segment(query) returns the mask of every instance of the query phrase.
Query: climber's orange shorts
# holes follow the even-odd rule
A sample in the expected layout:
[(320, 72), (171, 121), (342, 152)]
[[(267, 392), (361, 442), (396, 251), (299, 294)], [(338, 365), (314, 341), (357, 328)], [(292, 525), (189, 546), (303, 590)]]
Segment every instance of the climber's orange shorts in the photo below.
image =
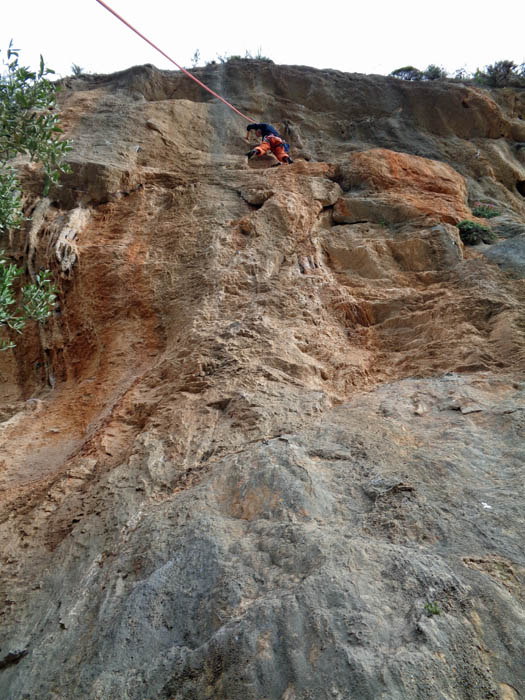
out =
[(268, 136), (253, 150), (256, 150), (258, 155), (263, 155), (271, 151), (278, 159), (281, 163), (288, 157), (281, 138), (273, 136)]

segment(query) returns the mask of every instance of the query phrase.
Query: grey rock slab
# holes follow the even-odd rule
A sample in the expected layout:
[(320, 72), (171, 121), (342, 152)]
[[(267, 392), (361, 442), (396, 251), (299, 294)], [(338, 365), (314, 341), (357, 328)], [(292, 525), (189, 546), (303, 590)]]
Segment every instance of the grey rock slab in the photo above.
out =
[[(90, 540), (75, 532), (51, 554), (42, 571), (42, 587), (31, 592), (31, 602), (1, 648), (11, 650), (23, 642), (28, 654), (0, 672), (0, 687), (5, 698), (222, 698), (230, 700), (300, 698), (497, 698), (501, 682), (522, 690), (525, 680), (520, 651), (524, 648), (523, 599), (525, 560), (523, 549), (523, 391), (501, 378), (454, 376), (399, 381), (325, 412), (299, 431), (248, 445), (235, 454), (217, 460), (205, 478), (193, 488), (144, 501), (133, 489), (115, 489), (113, 508), (120, 525), (104, 514), (105, 526)], [(440, 408), (453, 397), (480, 401), (484, 410), (472, 413)], [(149, 468), (136, 455), (127, 474), (130, 484)], [(417, 402), (425, 402), (425, 414), (413, 413)], [(110, 482), (120, 481), (117, 469)]]
[(521, 279), (525, 278), (525, 234), (521, 234), (495, 244), (484, 250), (483, 253), (488, 260), (498, 265), (499, 267), (508, 272), (513, 276)]

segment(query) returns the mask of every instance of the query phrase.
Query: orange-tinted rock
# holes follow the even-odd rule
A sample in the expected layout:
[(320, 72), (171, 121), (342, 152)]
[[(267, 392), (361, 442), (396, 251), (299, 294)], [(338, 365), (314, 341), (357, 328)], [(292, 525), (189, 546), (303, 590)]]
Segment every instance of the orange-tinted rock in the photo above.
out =
[(431, 222), (455, 223), (473, 216), (467, 204), (467, 186), (464, 178), (451, 167), (445, 163), (383, 149), (375, 149), (350, 155), (347, 162), (340, 166), (340, 179), (343, 189), (349, 190), (336, 206), (334, 217), (339, 223), (352, 223), (364, 220), (392, 223), (424, 218)]

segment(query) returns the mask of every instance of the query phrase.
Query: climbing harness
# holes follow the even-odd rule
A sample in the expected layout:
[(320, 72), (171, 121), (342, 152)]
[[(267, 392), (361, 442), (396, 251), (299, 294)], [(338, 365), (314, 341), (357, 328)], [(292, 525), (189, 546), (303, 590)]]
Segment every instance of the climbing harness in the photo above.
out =
[(244, 114), (225, 99), (216, 93), (199, 80), (183, 67), (178, 64), (151, 41), (142, 34), (118, 14), (102, 0), (95, 0), (101, 5), (123, 23), (145, 41), (149, 44), (174, 65), (202, 87), (229, 107), (239, 115), (248, 121), (252, 122), (255, 120)]

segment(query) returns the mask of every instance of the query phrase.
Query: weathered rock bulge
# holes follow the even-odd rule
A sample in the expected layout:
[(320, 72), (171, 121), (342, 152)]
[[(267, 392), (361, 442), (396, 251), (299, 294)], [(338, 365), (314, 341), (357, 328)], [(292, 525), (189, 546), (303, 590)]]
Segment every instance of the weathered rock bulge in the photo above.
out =
[[(258, 121), (272, 121), (291, 143), (294, 166), (274, 168), (271, 157), (246, 163), (245, 123), (184, 76), (143, 66), (112, 75), (69, 78), (61, 95), (63, 122), (73, 143), (71, 176), (47, 198), (40, 198), (42, 175), (36, 166), (20, 163), (31, 224), (10, 245), (28, 261), (28, 274), (49, 265), (59, 278), (60, 303), (47, 326), (31, 330), (13, 353), (0, 356), (1, 621), (0, 696), (15, 700), (83, 698), (273, 700), (516, 699), (525, 694), (523, 438), (523, 223), (525, 219), (523, 90), (488, 91), (452, 83), (429, 84), (249, 61), (197, 69), (197, 76)], [(471, 218), (490, 226), (496, 237), (493, 245), (464, 247), (455, 224)], [(489, 222), (473, 217), (472, 208), (480, 199), (495, 206), (500, 214)]]

